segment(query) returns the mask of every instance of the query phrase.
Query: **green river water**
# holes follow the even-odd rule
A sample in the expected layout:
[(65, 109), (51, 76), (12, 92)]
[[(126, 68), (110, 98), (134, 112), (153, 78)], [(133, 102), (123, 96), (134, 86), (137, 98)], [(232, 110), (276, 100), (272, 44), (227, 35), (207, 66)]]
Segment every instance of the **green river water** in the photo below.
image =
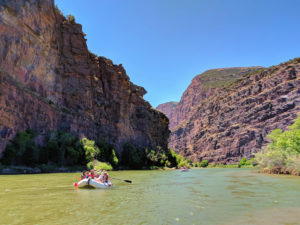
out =
[(73, 184), (79, 174), (49, 174), (0, 176), (0, 224), (85, 224), (203, 224), (207, 225), (214, 224), (300, 224), (300, 177), (278, 176), (260, 174), (250, 169), (194, 169), (189, 172), (182, 172), (178, 170), (160, 171), (119, 171), (109, 173), (113, 177), (133, 180), (132, 184), (114, 180), (114, 187), (106, 190), (80, 189), (74, 188)]

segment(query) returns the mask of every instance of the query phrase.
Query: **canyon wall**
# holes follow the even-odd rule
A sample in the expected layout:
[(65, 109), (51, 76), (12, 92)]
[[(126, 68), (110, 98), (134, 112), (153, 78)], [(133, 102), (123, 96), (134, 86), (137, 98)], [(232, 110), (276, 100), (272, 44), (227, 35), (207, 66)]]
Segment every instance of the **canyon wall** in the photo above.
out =
[(154, 109), (143, 98), (146, 92), (144, 88), (135, 85), (131, 82), (122, 65), (114, 65), (112, 61), (103, 57), (99, 57), (89, 52), (81, 25), (76, 23), (72, 18), (66, 19), (54, 5), (54, 0), (0, 0), (0, 142), (0, 154), (4, 149), (7, 142), (15, 136), (16, 132), (30, 128), (39, 131), (37, 141), (42, 145), (45, 137), (51, 130), (61, 130), (92, 139), (104, 138), (116, 146), (117, 151), (121, 151), (124, 142), (130, 142), (139, 146), (159, 146), (167, 148), (169, 134), (167, 117)]
[(194, 107), (204, 100), (212, 96), (216, 93), (223, 87), (233, 82), (244, 75), (248, 73), (262, 69), (262, 67), (236, 67), (232, 68), (228, 68), (212, 69), (204, 72), (194, 77), (190, 85), (184, 92), (179, 102), (173, 102), (161, 104), (156, 108), (165, 114), (169, 118), (170, 122), (169, 127), (171, 131), (175, 129), (179, 124), (188, 119), (192, 112)]
[(168, 118), (173, 118), (173, 114), (178, 103), (179, 102), (168, 102), (166, 103), (165, 103), (158, 105), (156, 109), (161, 112), (165, 114)]
[[(292, 124), (294, 120), (300, 112), (300, 59), (297, 58), (288, 62), (265, 69), (261, 68), (250, 68), (250, 70), (241, 71), (236, 73), (235, 78), (232, 82), (225, 83), (218, 87), (211, 88), (201, 82), (201, 75), (194, 78), (189, 88), (185, 91), (170, 120), (171, 134), (169, 140), (169, 147), (185, 156), (190, 158), (195, 161), (200, 161), (205, 159), (211, 162), (230, 164), (238, 161), (243, 157), (249, 158), (253, 157), (253, 153), (260, 151), (268, 142), (267, 135), (275, 128), (285, 129)], [(216, 72), (215, 76), (223, 77)]]

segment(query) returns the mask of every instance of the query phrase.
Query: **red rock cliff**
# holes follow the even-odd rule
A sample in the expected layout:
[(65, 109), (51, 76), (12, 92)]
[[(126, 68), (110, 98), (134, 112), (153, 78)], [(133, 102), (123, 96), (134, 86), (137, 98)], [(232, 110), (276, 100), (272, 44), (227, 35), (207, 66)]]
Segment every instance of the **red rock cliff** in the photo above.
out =
[[(192, 100), (182, 106), (190, 110), (182, 123), (172, 131), (169, 141), (169, 146), (178, 152), (196, 161), (200, 161), (204, 159), (214, 162), (230, 163), (239, 161), (243, 157), (250, 158), (253, 154), (261, 149), (267, 142), (266, 137), (273, 129), (278, 128), (285, 129), (290, 125), (300, 112), (300, 59), (298, 58), (288, 62), (269, 68), (247, 74), (225, 88), (219, 89), (211, 95), (202, 100), (192, 95), (190, 99), (197, 98), (197, 104), (190, 103)], [(183, 96), (187, 93), (193, 93), (193, 91), (188, 89)], [(193, 83), (189, 88), (194, 87)], [(171, 124), (174, 123), (171, 117)], [(180, 102), (175, 110), (180, 106)]]
[(116, 146), (119, 151), (124, 143), (128, 141), (141, 146), (161, 146), (166, 148), (169, 135), (168, 124), (168, 119), (161, 113), (152, 108), (150, 104), (144, 100), (143, 95), (147, 92), (142, 88), (131, 83), (122, 65), (114, 65), (111, 60), (91, 54), (88, 50), (81, 25), (67, 20), (55, 9), (53, 0), (38, 0), (34, 1), (22, 0), (1, 0), (0, 5), (0, 152), (5, 148), (7, 142), (19, 131), (31, 128), (39, 131), (39, 141), (51, 130), (65, 130), (81, 136), (85, 136), (92, 139), (103, 137)]
[(234, 68), (225, 68), (208, 70), (194, 78), (189, 86), (183, 94), (180, 101), (172, 111), (171, 115), (165, 114), (169, 117), (170, 121), (169, 127), (171, 131), (175, 129), (179, 124), (188, 119), (192, 112), (193, 108), (200, 104), (204, 100), (212, 96), (219, 91), (219, 89), (235, 81), (235, 80), (248, 73), (263, 68), (261, 67), (236, 67)]
[(172, 118), (173, 116), (173, 114), (177, 104), (179, 103), (177, 102), (168, 102), (166, 103), (165, 103), (158, 105), (156, 109), (161, 112), (165, 114), (168, 118)]

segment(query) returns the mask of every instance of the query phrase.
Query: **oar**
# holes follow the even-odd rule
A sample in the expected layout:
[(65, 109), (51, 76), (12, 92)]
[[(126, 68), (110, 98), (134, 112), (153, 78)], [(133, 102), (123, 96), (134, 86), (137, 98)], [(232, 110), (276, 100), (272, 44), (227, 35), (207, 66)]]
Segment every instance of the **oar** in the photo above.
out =
[(116, 178), (110, 177), (113, 179), (120, 180), (128, 183), (132, 183), (132, 181), (130, 180), (124, 180)]

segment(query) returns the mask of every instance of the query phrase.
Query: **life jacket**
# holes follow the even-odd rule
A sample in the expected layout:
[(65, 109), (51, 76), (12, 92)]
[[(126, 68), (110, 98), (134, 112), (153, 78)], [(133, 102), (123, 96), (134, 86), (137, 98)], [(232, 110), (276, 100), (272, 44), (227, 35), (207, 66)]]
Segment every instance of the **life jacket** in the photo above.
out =
[(103, 182), (106, 183), (108, 182), (108, 175), (104, 175), (103, 178)]

